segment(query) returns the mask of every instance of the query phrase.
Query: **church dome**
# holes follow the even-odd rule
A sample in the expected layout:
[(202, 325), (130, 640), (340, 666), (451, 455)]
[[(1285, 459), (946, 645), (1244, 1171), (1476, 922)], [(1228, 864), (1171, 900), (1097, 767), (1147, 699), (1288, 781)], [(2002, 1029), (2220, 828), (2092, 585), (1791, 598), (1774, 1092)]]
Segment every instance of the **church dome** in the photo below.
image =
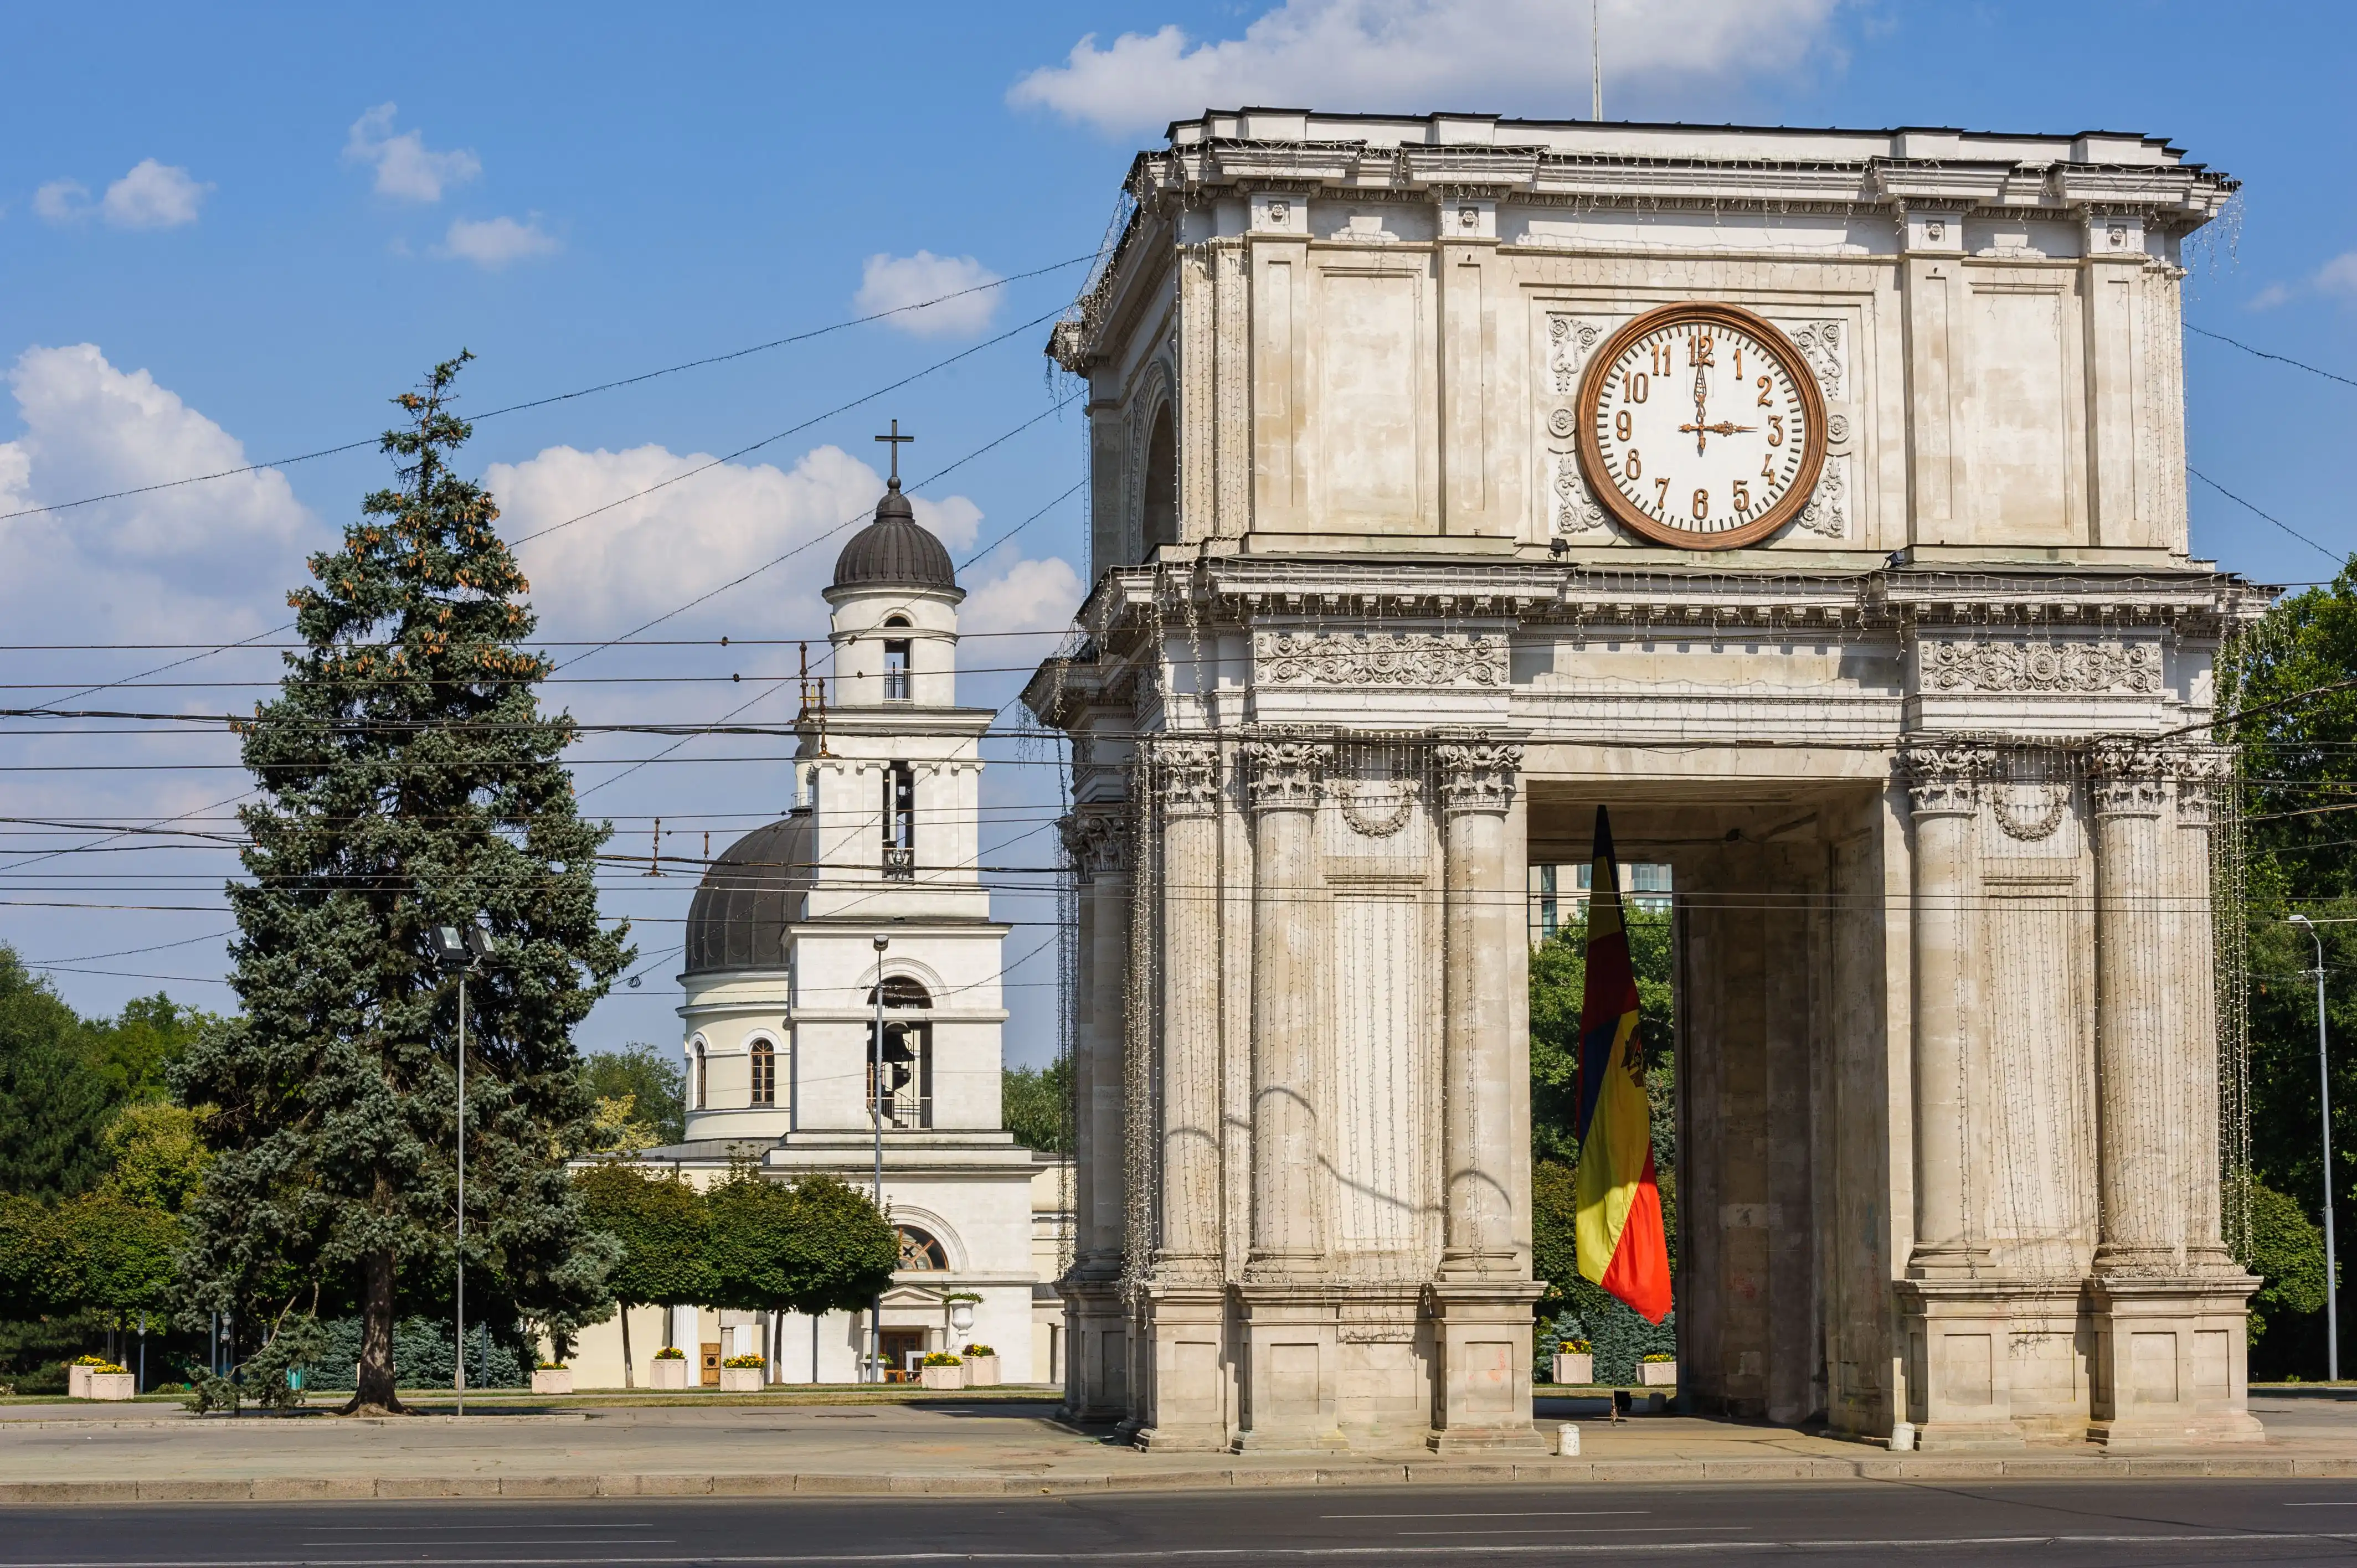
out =
[(811, 818), (798, 813), (752, 831), (725, 851), (707, 869), (692, 903), (686, 927), (685, 970), (688, 973), (727, 969), (781, 967), (784, 963), (786, 928), (798, 916), (798, 898), (813, 881)]
[(837, 559), (832, 584), (836, 588), (876, 585), (955, 590), (957, 585), (952, 559), (942, 542), (915, 521), (913, 509), (894, 478), (877, 509), (873, 521), (848, 541)]

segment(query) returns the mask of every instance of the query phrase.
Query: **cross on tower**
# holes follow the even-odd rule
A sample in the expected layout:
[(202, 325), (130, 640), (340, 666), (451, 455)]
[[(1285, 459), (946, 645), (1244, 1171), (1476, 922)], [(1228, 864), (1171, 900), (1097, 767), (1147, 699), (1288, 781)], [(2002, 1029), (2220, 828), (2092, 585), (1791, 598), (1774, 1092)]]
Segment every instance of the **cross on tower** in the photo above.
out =
[(891, 434), (874, 436), (876, 442), (889, 444), (890, 458), (890, 484), (896, 489), (899, 486), (898, 463), (898, 445), (913, 442), (916, 438), (912, 436), (900, 435), (898, 430), (898, 422), (896, 418), (891, 421)]

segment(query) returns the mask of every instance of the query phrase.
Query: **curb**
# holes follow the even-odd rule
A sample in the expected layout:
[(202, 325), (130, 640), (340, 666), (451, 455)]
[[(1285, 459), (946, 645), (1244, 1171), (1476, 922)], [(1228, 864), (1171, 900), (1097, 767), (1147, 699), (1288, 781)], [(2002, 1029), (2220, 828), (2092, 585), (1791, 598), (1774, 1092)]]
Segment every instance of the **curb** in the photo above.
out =
[(1820, 1481), (2357, 1477), (2357, 1456), (2140, 1456), (2129, 1457), (1904, 1458), (1742, 1460), (1564, 1460), (1527, 1463), (1361, 1465), (1346, 1467), (1211, 1468), (1141, 1473), (1007, 1475), (993, 1471), (882, 1474), (635, 1474), (550, 1476), (117, 1480), (69, 1482), (0, 1482), (0, 1506), (201, 1502), (727, 1497), (1024, 1496), (1089, 1492), (1245, 1489), (1418, 1485), (1747, 1483)]

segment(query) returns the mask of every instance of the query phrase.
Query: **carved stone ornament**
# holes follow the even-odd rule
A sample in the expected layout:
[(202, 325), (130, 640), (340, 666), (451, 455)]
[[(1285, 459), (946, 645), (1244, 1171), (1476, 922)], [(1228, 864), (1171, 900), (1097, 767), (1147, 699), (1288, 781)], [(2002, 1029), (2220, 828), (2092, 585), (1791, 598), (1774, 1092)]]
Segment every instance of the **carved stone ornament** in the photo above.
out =
[(1555, 392), (1567, 398), (1577, 390), (1580, 371), (1607, 330), (1606, 322), (1574, 315), (1551, 314), (1548, 318), (1548, 368)]
[(1151, 750), (1157, 801), (1166, 815), (1176, 817), (1209, 816), (1216, 813), (1220, 796), (1219, 752), (1215, 745), (1205, 741), (1162, 742)]
[(1829, 319), (1785, 325), (1793, 345), (1800, 349), (1818, 381), (1827, 402), (1842, 401), (1845, 364), (1843, 324), (1839, 320)]
[(2190, 746), (2172, 750), (2168, 762), (2175, 777), (2178, 822), (2185, 827), (2207, 827), (2212, 824), (2220, 800), (2232, 787), (2234, 754), (2231, 748), (2213, 746)]
[(1846, 537), (1846, 458), (1836, 456), (1828, 458), (1822, 468), (1817, 487), (1796, 518), (1796, 526), (1802, 531), (1835, 539)]
[[(1989, 791), (1990, 809), (2001, 831), (2008, 837), (2020, 842), (2038, 842), (2051, 837), (2064, 820), (2073, 792), (2067, 782), (2016, 781), (1995, 782)], [(2024, 802), (2018, 791), (2029, 791), (2034, 803)]]
[(1977, 810), (1979, 783), (1992, 771), (1995, 752), (1986, 746), (1942, 742), (1925, 742), (1909, 746), (1900, 757), (1900, 769), (1909, 789), (1910, 813), (1918, 818), (1928, 815), (1970, 815)]
[(1129, 868), (1130, 835), (1125, 819), (1105, 812), (1086, 812), (1071, 819), (1076, 824), (1069, 841), (1075, 846), (1077, 862), (1082, 874), (1090, 877), (1125, 875)]
[(1444, 811), (1451, 814), (1469, 811), (1503, 813), (1511, 805), (1515, 777), (1523, 762), (1523, 747), (1514, 744), (1485, 741), (1441, 745), (1436, 748)]
[(1977, 692), (2016, 693), (2153, 693), (2161, 683), (2161, 659), (2158, 645), (2149, 642), (2106, 643), (2088, 640), (2024, 639), (2018, 640), (1928, 641), (1921, 644), (1921, 688), (1929, 692)]
[(1588, 488), (1574, 449), (1549, 454), (1553, 471), (1554, 508), (1554, 532), (1564, 536), (1605, 531), (1607, 524), (1606, 511)]
[(1245, 743), (1243, 753), (1248, 769), (1248, 799), (1253, 811), (1314, 811), (1318, 804), (1320, 778), (1329, 747), (1318, 743), (1295, 740), (1265, 740)]
[(1257, 632), (1254, 637), (1255, 674), (1262, 682), (1273, 685), (1351, 687), (1504, 688), (1511, 681), (1508, 641), (1503, 635), (1393, 632), (1320, 633), (1306, 631)]
[(2096, 741), (2091, 757), (2091, 798), (2095, 816), (2158, 816), (2162, 807), (2169, 771), (2170, 756), (2158, 746), (2129, 739), (2111, 738)]
[(1350, 779), (1329, 779), (1327, 791), (1334, 799), (1346, 822), (1360, 836), (1372, 838), (1391, 837), (1398, 833), (1412, 819), (1419, 792), (1416, 779), (1413, 776), (1395, 774), (1384, 782), (1389, 789)]

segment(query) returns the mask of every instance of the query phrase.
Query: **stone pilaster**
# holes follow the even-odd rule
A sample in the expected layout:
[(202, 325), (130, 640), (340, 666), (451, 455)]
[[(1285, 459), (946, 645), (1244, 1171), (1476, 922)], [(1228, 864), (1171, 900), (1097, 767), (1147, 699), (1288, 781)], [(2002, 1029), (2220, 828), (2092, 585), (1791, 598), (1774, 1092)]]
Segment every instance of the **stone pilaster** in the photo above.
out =
[(1152, 1359), (1142, 1369), (1146, 1401), (1135, 1442), (1151, 1449), (1214, 1450), (1227, 1446), (1226, 1378), (1222, 1355), (1226, 1299), (1221, 1272), (1220, 1067), (1219, 903), (1220, 752), (1213, 742), (1162, 741), (1150, 752), (1150, 802), (1160, 817), (1162, 990), (1158, 1002), (1160, 1104), (1158, 1237), (1146, 1295), (1143, 1334)]
[(2127, 1451), (2200, 1442), (2265, 1440), (2246, 1408), (2244, 1302), (2259, 1283), (2231, 1265), (2216, 1235), (2216, 1017), (2206, 1000), (2210, 973), (2186, 973), (2188, 954), (2176, 945), (2191, 911), (2208, 909), (2207, 856), (2189, 854), (2170, 812), (2191, 811), (2205, 835), (2216, 767), (2204, 753), (2169, 752), (2149, 742), (2114, 738), (2097, 743), (2091, 762), (2090, 797), (2095, 822), (2098, 1137), (2102, 1229), (2093, 1262), (2094, 1353), (2091, 1359), (2091, 1439)]
[(1080, 1195), (1078, 1259), (1065, 1288), (1070, 1325), (1068, 1400), (1075, 1420), (1115, 1420), (1127, 1412), (1129, 1399), (1129, 1328), (1116, 1289), (1123, 1261), (1126, 1195), (1125, 1169), (1125, 1061), (1131, 919), (1130, 825), (1125, 813), (1097, 811), (1080, 815), (1078, 837), (1086, 873), (1087, 983), (1081, 1021), (1077, 1116), (1089, 1154), (1087, 1184)]
[(1894, 1448), (1956, 1449), (2018, 1446), (2022, 1436), (2012, 1417), (2008, 1388), (2010, 1285), (1994, 1277), (1989, 1252), (1970, 1225), (1976, 1186), (1990, 1179), (1985, 1152), (1968, 1137), (1968, 1084), (1986, 1069), (1986, 1008), (1976, 983), (1977, 817), (1995, 758), (1990, 747), (1927, 738), (1910, 744), (1901, 760), (1913, 832), (1910, 963), (1913, 970), (1913, 1079), (1915, 1163), (1915, 1240), (1899, 1294), (1907, 1400), (1890, 1438)]
[(1323, 1096), (1317, 1069), (1317, 1032), (1323, 966), (1314, 938), (1315, 819), (1330, 747), (1308, 738), (1272, 738), (1245, 745), (1247, 803), (1254, 818), (1253, 1087), (1251, 1238), (1244, 1281), (1238, 1288), (1246, 1373), (1236, 1444), (1248, 1448), (1342, 1447), (1338, 1421), (1339, 1331), (1337, 1307), (1326, 1283), (1319, 1211), (1319, 1117)]
[(1524, 920), (1520, 869), (1526, 856), (1508, 843), (1509, 814), (1522, 755), (1519, 746), (1474, 738), (1437, 746), (1444, 860), (1444, 1248), (1437, 1279), (1427, 1292), (1438, 1360), (1430, 1447), (1442, 1452), (1539, 1446), (1531, 1421), (1532, 1304), (1539, 1294), (1515, 1249), (1513, 1047), (1510, 962)]

